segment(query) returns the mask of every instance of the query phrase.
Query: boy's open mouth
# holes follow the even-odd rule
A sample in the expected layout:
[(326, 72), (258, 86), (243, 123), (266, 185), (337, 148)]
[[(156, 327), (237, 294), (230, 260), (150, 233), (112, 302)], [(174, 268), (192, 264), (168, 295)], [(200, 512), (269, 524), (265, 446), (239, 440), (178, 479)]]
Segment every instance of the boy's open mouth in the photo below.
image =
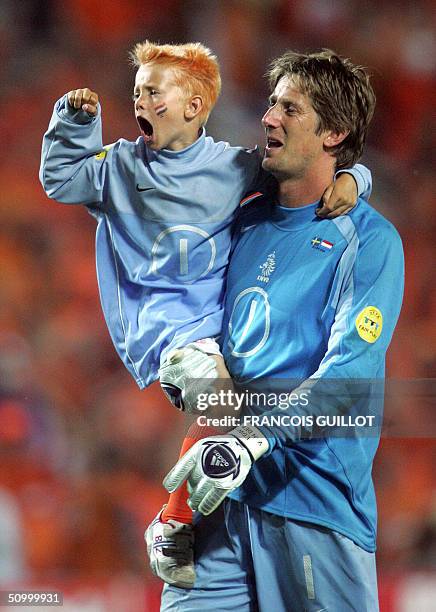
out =
[(137, 120), (139, 126), (145, 142), (148, 142), (152, 140), (153, 132), (153, 128), (150, 122), (146, 119), (138, 115)]

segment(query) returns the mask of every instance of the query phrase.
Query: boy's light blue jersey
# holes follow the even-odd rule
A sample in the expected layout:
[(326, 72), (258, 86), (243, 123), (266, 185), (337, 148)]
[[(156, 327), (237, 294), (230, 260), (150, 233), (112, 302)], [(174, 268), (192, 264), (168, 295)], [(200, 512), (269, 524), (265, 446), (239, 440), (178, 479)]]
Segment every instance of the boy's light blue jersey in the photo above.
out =
[[(232, 376), (242, 383), (264, 378), (266, 389), (270, 379), (290, 380), (295, 386), (306, 379), (314, 389), (331, 381), (383, 380), (386, 353), (401, 307), (404, 271), (402, 243), (394, 227), (362, 199), (349, 215), (332, 220), (321, 220), (315, 216), (315, 204), (299, 208), (284, 208), (258, 199), (259, 203), (242, 219), (238, 238), (229, 268), (223, 336), (223, 353)], [(303, 432), (290, 426), (276, 427), (267, 422), (259, 427), (270, 441), (270, 453), (255, 463), (244, 485), (233, 494), (234, 498), (273, 513), (326, 526), (347, 536), (368, 551), (375, 550), (376, 526), (376, 505), (371, 473), (373, 459), (379, 442), (378, 429), (366, 437), (321, 437), (304, 440)], [(304, 408), (297, 403), (283, 410), (273, 409), (273, 413), (282, 415), (339, 414), (342, 407), (336, 404), (336, 398), (320, 394), (321, 400)], [(381, 414), (383, 401), (380, 395), (363, 401), (374, 402)]]
[(56, 103), (48, 130), (44, 137), (40, 178), (48, 196), (64, 203), (85, 203), (97, 220), (96, 249), (97, 271), (102, 307), (113, 342), (122, 360), (142, 389), (156, 379), (158, 367), (168, 350), (202, 338), (219, 335), (222, 325), (224, 285), (231, 243), (231, 225), (242, 197), (256, 178), (260, 167), (259, 151), (230, 146), (227, 142), (215, 142), (203, 132), (196, 142), (182, 151), (154, 151), (145, 146), (142, 136), (135, 142), (121, 140), (103, 149), (100, 111), (95, 119), (68, 106), (65, 96)]
[[(63, 203), (84, 203), (97, 220), (96, 247), (97, 272), (101, 302), (109, 332), (119, 355), (141, 389), (156, 379), (159, 366), (169, 350), (199, 339), (221, 334), (224, 290), (231, 243), (232, 224), (242, 197), (253, 184), (265, 181), (258, 151), (231, 146), (225, 142), (216, 142), (203, 132), (196, 142), (182, 151), (154, 151), (145, 145), (142, 136), (135, 143), (121, 139), (109, 147), (103, 147), (100, 108), (96, 117), (70, 107), (65, 96), (57, 102), (43, 143), (40, 179), (48, 196)], [(359, 194), (371, 189), (371, 175), (365, 167), (357, 166), (349, 171), (357, 182)]]

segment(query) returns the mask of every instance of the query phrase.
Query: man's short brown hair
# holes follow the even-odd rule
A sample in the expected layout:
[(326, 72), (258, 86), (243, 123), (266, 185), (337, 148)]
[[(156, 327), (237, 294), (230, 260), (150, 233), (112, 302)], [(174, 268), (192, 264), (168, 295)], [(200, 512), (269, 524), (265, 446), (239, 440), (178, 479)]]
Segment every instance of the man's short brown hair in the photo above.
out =
[(336, 169), (351, 167), (361, 157), (369, 124), (373, 115), (375, 104), (375, 95), (369, 80), (369, 76), (363, 67), (354, 65), (349, 59), (341, 57), (329, 49), (325, 49), (319, 52), (306, 54), (289, 51), (273, 61), (267, 74), (271, 89), (275, 88), (280, 79), (286, 76), (296, 77), (302, 93), (309, 96), (313, 107), (319, 118), (318, 135), (327, 130), (333, 130), (338, 133), (348, 132), (346, 138), (339, 144), (331, 149), (336, 159)]
[(200, 95), (203, 99), (203, 109), (200, 115), (202, 125), (204, 125), (218, 98), (221, 88), (221, 80), (218, 62), (216, 56), (206, 47), (200, 43), (172, 44), (160, 45), (147, 40), (136, 44), (130, 53), (130, 57), (134, 65), (138, 67), (144, 64), (159, 64), (174, 69), (175, 83), (187, 96)]

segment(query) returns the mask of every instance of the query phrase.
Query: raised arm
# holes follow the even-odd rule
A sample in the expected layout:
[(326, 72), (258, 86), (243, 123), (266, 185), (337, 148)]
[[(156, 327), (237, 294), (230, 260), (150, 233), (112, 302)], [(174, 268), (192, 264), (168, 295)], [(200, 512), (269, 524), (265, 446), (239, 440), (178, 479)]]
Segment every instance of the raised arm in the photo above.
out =
[(104, 187), (107, 176), (107, 166), (106, 153), (102, 141), (101, 113), (97, 94), (86, 88), (71, 91), (56, 102), (48, 129), (43, 139), (40, 173), (40, 179), (47, 196), (64, 203), (72, 203), (97, 204), (102, 203)]

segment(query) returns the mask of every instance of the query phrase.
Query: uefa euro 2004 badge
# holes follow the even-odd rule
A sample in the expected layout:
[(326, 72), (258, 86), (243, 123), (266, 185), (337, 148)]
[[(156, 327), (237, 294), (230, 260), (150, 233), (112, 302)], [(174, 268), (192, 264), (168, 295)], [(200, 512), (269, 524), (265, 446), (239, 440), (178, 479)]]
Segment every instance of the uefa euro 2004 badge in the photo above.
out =
[(355, 324), (359, 336), (365, 341), (369, 343), (374, 343), (381, 335), (383, 323), (383, 317), (381, 312), (376, 306), (367, 306), (357, 315)]

